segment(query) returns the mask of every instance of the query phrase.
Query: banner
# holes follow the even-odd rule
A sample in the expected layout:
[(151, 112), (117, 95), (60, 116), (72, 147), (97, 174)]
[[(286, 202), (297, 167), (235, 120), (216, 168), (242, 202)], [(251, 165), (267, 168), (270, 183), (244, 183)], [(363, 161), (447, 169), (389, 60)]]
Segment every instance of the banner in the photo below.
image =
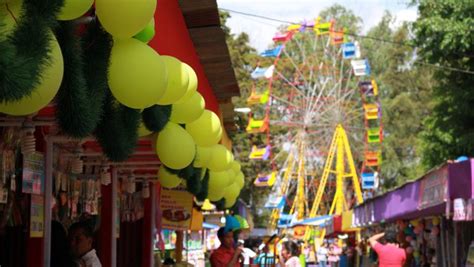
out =
[(420, 181), (420, 198), (418, 208), (420, 209), (424, 209), (439, 205), (444, 203), (447, 199), (447, 189), (448, 173), (448, 169), (447, 165), (429, 173)]
[(160, 196), (160, 209), (162, 213), (162, 228), (172, 230), (186, 230), (190, 229), (191, 217), (192, 217), (193, 197), (191, 194), (183, 190), (170, 190), (162, 188)]
[(45, 176), (44, 169), (44, 157), (42, 153), (35, 152), (35, 153), (24, 156), (23, 161), (22, 187), (22, 192), (27, 194), (31, 194), (42, 195), (44, 191), (44, 180)]
[(43, 237), (44, 229), (44, 200), (43, 196), (37, 195), (31, 195), (31, 199), (30, 222), (30, 237), (34, 238)]

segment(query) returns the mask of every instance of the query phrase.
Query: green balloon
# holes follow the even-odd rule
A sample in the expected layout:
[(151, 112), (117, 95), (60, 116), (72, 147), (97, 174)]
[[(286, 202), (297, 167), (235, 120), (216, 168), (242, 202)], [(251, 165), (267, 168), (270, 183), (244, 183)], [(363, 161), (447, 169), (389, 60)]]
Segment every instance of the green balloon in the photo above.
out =
[(143, 42), (146, 43), (150, 42), (153, 38), (155, 34), (155, 23), (154, 18), (152, 18), (145, 28), (134, 36), (134, 38)]

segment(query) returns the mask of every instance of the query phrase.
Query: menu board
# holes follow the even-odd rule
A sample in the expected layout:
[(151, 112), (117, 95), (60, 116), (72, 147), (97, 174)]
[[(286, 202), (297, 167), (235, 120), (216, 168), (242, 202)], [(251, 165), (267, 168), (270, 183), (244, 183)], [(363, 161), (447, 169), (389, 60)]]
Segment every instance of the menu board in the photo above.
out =
[(162, 229), (179, 230), (186, 230), (190, 229), (191, 224), (193, 201), (193, 196), (189, 193), (183, 190), (171, 190), (162, 188), (160, 196), (160, 209), (162, 213)]

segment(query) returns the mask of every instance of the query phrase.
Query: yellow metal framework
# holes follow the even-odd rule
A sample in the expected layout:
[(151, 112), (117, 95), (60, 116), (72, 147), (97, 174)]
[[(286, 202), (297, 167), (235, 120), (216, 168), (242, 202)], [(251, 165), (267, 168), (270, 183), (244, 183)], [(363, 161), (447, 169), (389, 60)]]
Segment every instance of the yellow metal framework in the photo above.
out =
[[(336, 189), (333, 201), (328, 215), (334, 214), (341, 215), (344, 210), (345, 211), (349, 209), (344, 193), (344, 183), (346, 179), (351, 179), (356, 196), (356, 200), (359, 205), (363, 202), (362, 192), (357, 175), (352, 154), (346, 133), (342, 125), (338, 125), (332, 139), (327, 160), (326, 160), (322, 176), (310, 213), (310, 218), (317, 216), (318, 212), (330, 173), (335, 174), (336, 178)], [(308, 238), (310, 232), (307, 228), (306, 234), (306, 238)], [(322, 238), (325, 234), (324, 230), (322, 232)]]

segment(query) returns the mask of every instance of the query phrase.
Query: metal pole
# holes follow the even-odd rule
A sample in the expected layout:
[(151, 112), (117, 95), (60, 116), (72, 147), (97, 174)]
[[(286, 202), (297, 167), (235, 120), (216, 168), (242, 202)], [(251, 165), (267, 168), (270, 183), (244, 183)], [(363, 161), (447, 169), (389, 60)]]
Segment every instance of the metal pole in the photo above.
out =
[[(156, 203), (156, 184), (152, 183), (151, 184), (150, 188), (151, 208), (151, 223), (152, 233), (155, 237), (155, 229)], [(149, 267), (155, 266), (154, 259), (154, 242), (155, 238), (154, 237), (149, 241), (151, 242), (150, 247), (151, 252), (150, 253), (151, 261), (150, 259), (151, 266)]]
[(118, 215), (117, 204), (118, 197), (117, 192), (118, 181), (117, 174), (117, 169), (113, 167), (111, 168), (111, 172), (112, 184), (109, 186), (112, 186), (112, 192), (111, 196), (112, 200), (112, 220), (111, 225), (112, 231), (111, 238), (110, 243), (111, 241), (111, 267), (116, 267), (117, 265), (117, 233), (116, 235), (117, 227), (117, 221), (116, 219)]
[(51, 252), (51, 231), (52, 209), (51, 203), (52, 201), (52, 189), (53, 157), (53, 145), (54, 141), (52, 137), (46, 137), (45, 170), (45, 177), (44, 200), (44, 229), (43, 244), (44, 252), (43, 250), (44, 258), (43, 266), (48, 267), (50, 266)]

